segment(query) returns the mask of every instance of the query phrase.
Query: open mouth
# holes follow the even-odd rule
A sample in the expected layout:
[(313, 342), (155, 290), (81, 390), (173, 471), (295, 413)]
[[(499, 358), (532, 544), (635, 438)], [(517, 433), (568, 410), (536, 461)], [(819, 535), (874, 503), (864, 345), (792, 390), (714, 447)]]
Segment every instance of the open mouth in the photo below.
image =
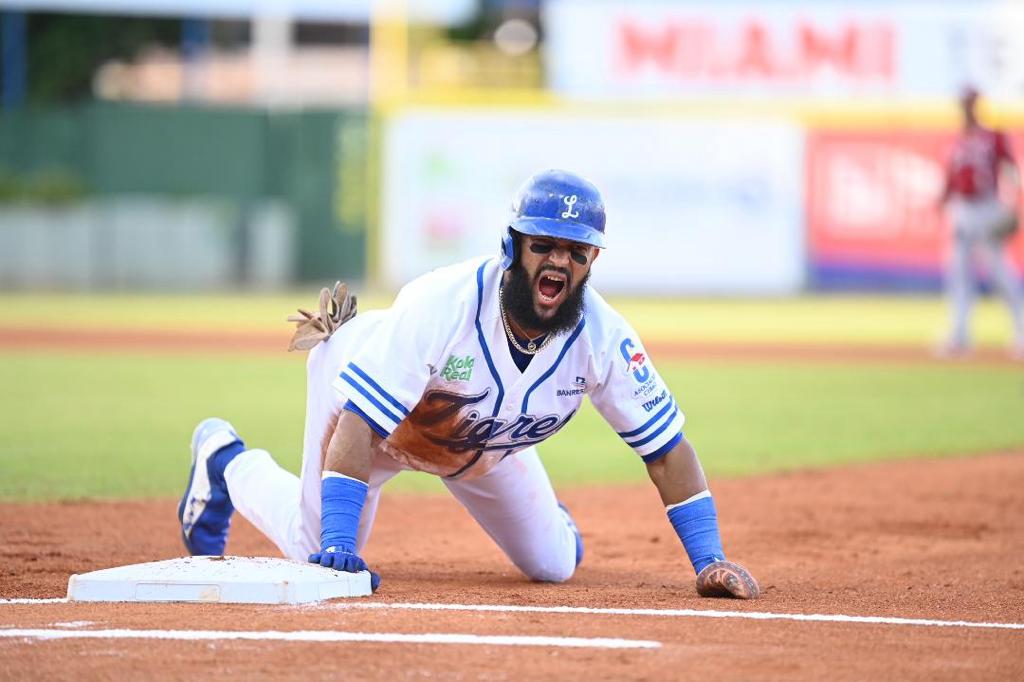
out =
[(538, 282), (538, 291), (541, 302), (548, 304), (555, 302), (563, 292), (567, 286), (567, 277), (563, 274), (555, 272), (548, 272), (541, 275)]

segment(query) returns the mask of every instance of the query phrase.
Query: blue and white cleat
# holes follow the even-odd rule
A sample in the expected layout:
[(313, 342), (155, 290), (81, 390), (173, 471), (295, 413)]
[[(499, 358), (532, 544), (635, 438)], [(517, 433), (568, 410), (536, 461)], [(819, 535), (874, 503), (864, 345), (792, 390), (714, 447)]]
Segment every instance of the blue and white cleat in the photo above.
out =
[(558, 501), (558, 505), (563, 514), (565, 521), (574, 534), (576, 541), (576, 554), (575, 565), (579, 567), (584, 555), (584, 546), (582, 536), (566, 506), (562, 503)]
[(182, 530), (182, 539), (187, 550), (193, 555), (223, 555), (231, 519), (234, 509), (224, 477), (224, 467), (238, 454), (245, 450), (244, 444), (230, 423), (220, 418), (208, 418), (199, 423), (194, 431), (191, 444), (192, 464), (188, 485), (178, 508), (178, 515)]

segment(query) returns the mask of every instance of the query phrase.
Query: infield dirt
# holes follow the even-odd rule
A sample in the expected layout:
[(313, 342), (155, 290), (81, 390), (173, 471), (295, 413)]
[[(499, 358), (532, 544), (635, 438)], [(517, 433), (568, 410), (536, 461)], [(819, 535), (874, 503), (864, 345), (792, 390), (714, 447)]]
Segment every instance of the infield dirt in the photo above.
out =
[[(702, 600), (694, 592), (692, 570), (667, 521), (653, 486), (569, 489), (559, 492), (581, 526), (588, 552), (575, 578), (562, 586), (526, 582), (452, 498), (385, 494), (365, 557), (384, 580), (372, 601), (645, 608), (874, 616), (1024, 623), (1024, 452), (967, 458), (913, 460), (713, 482), (727, 553), (758, 576), (764, 596), (755, 602)], [(167, 604), (52, 604), (0, 604), (0, 628), (302, 630), (404, 633), (456, 633), (628, 638), (662, 642), (656, 650), (607, 650), (501, 646), (201, 641), (0, 639), (0, 678), (175, 679), (226, 675), (266, 678), (437, 679), (788, 679), (1008, 680), (1024, 678), (1024, 630), (654, 616), (340, 609), (333, 605), (290, 607)], [(62, 597), (71, 573), (183, 555), (173, 500), (131, 502), (94, 501), (0, 505), (0, 597)], [(243, 520), (237, 519), (228, 549), (231, 554), (276, 555), (275, 548)]]
[[(279, 354), (287, 347), (290, 334), (283, 332), (172, 330), (118, 328), (108, 329), (75, 328), (57, 333), (51, 327), (14, 327), (0, 324), (0, 349), (41, 349), (94, 353), (138, 352)], [(915, 364), (954, 363), (1022, 367), (1022, 359), (1011, 357), (1003, 348), (983, 347), (954, 358), (937, 358), (931, 349), (921, 345), (870, 343), (767, 343), (763, 341), (741, 342), (672, 341), (654, 338), (644, 345), (653, 356), (661, 358), (741, 361), (752, 362), (778, 361), (785, 362), (833, 362), (847, 364), (853, 362)]]

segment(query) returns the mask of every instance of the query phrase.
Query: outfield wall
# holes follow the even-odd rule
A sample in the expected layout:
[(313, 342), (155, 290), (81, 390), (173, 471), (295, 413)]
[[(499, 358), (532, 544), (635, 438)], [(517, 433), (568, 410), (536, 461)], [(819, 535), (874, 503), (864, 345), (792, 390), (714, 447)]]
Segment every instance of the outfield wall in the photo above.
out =
[(296, 244), (295, 215), (288, 205), (278, 199), (247, 203), (244, 210), (230, 201), (209, 197), (180, 198), (136, 195), (93, 198), (62, 207), (0, 205), (0, 290), (115, 290), (206, 291), (243, 287), (248, 290), (272, 291), (287, 287), (295, 280)]
[[(934, 290), (940, 287), (950, 244), (950, 229), (946, 215), (938, 209), (937, 200), (943, 190), (945, 161), (954, 139), (952, 131), (905, 128), (861, 128), (846, 130), (811, 130), (807, 132), (805, 176), (809, 279), (812, 289)], [(1024, 265), (1024, 240), (1018, 236), (1009, 247), (1019, 271)], [(1008, 131), (1013, 149), (1024, 150), (1024, 128)]]
[(608, 247), (594, 273), (594, 282), (604, 290), (620, 293), (653, 294), (684, 292), (743, 294), (787, 294), (799, 291), (805, 285), (802, 212), (803, 134), (794, 124), (756, 119), (720, 121), (662, 116), (577, 115), (565, 112), (452, 109), (444, 111), (407, 111), (395, 117), (388, 127), (383, 156), (381, 267), (388, 285), (395, 287), (433, 268), (483, 253), (496, 252), (514, 188), (535, 170), (551, 167), (570, 168), (597, 183), (605, 199), (608, 216)]
[[(863, 116), (863, 110), (832, 108), (826, 123), (795, 111), (788, 115), (756, 116), (757, 106), (744, 109), (721, 104), (727, 116), (670, 108), (549, 105), (523, 109), (486, 107), (408, 107), (391, 114), (383, 141), (378, 273), (393, 288), (432, 268), (497, 249), (501, 225), (507, 224), (511, 196), (522, 179), (544, 167), (565, 167), (590, 178), (602, 190), (608, 210), (608, 244), (593, 279), (606, 292), (653, 295), (690, 294), (775, 295), (810, 290), (939, 290), (949, 243), (949, 225), (936, 204), (943, 188), (945, 160), (954, 138), (955, 116), (947, 116), (948, 125), (920, 126)], [(1024, 266), (1024, 240), (1018, 237), (1010, 247), (1017, 266)], [(1010, 130), (1013, 147), (1024, 150), (1024, 125)]]
[[(4, 252), (0, 286), (214, 288), (254, 283), (248, 254), (254, 239), (241, 226), (263, 202), (281, 202), (291, 225), (271, 276), (256, 279), (263, 283), (367, 278), (392, 290), (429, 269), (467, 257), (495, 252), (514, 190), (533, 170), (553, 166), (571, 167), (599, 183), (609, 207), (609, 246), (593, 278), (610, 293), (780, 295), (809, 290), (936, 290), (940, 285), (949, 229), (935, 208), (943, 165), (957, 122), (954, 104), (822, 106), (715, 99), (670, 103), (582, 103), (535, 94), (518, 99), (502, 94), (477, 103), (462, 92), (452, 101), (403, 103), (372, 118), (357, 112), (322, 111), (281, 113), (165, 107), (105, 106), (0, 116), (0, 168), (30, 174), (63, 167), (79, 174), (93, 200), (153, 200), (167, 212), (147, 211), (151, 224), (114, 230), (94, 221), (85, 241), (96, 246), (115, 233), (120, 244), (176, 228), (182, 200), (224, 205), (208, 223), (236, 237), (229, 247), (242, 255), (224, 256), (218, 237), (197, 239), (188, 248), (208, 250), (197, 259), (223, 267), (200, 277), (189, 269), (147, 268), (132, 275), (95, 251), (68, 249), (59, 235), (81, 235), (54, 218), (55, 210), (18, 204), (0, 214), (0, 238)], [(1006, 106), (982, 110), (983, 117), (1010, 131), (1014, 148), (1024, 150), (1024, 113)], [(65, 207), (68, 225), (84, 225), (98, 213), (88, 206)], [(1024, 239), (1013, 242), (1013, 258), (1024, 267)]]
[[(341, 277), (358, 280), (365, 277), (367, 213), (371, 194), (369, 176), (369, 116), (362, 110), (268, 111), (252, 108), (89, 103), (78, 107), (0, 111), (0, 210), (0, 233), (0, 241), (23, 252), (33, 252), (40, 242), (15, 244), (31, 233), (34, 225), (55, 225), (51, 185), (59, 181), (75, 192), (61, 198), (59, 209), (71, 215), (96, 215), (95, 204), (149, 203), (149, 221), (138, 231), (160, 234), (181, 220), (181, 203), (204, 203), (237, 215), (251, 215), (269, 202), (282, 202), (291, 215), (286, 270), (291, 279), (321, 281)], [(226, 259), (211, 246), (217, 239), (196, 238), (192, 248), (207, 250), (202, 257), (232, 268), (202, 281), (244, 284), (249, 278), (234, 276), (236, 257)], [(0, 274), (0, 282), (60, 281), (42, 262), (37, 273), (27, 272), (33, 263), (20, 263), (17, 277), (11, 270)], [(103, 259), (94, 259), (79, 268), (91, 272), (89, 282), (122, 282), (118, 269), (104, 270)], [(193, 289), (197, 284), (188, 268), (182, 268), (179, 288)], [(163, 287), (168, 280), (163, 274), (148, 281), (148, 286)], [(215, 217), (203, 223), (232, 223), (238, 220)], [(241, 237), (230, 247), (244, 252), (247, 246)], [(125, 240), (132, 240), (131, 232), (121, 232)], [(224, 227), (241, 236), (247, 232)]]

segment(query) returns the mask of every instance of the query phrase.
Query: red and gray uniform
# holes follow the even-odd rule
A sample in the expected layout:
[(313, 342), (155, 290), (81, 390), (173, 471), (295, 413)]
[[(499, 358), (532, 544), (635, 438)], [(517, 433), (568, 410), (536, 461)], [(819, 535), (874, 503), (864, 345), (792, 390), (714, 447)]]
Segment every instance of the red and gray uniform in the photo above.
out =
[(957, 138), (949, 160), (947, 171), (947, 183), (950, 195), (962, 199), (977, 200), (996, 196), (998, 187), (999, 167), (1003, 161), (1014, 162), (1008, 141), (1005, 134), (978, 126), (974, 126), (963, 133)]
[(969, 315), (975, 296), (974, 258), (980, 256), (986, 261), (994, 284), (1007, 303), (1013, 322), (1017, 346), (1024, 347), (1024, 298), (1019, 281), (1009, 261), (1004, 242), (993, 235), (993, 228), (1006, 209), (999, 199), (999, 176), (1001, 167), (1006, 163), (1015, 164), (1007, 137), (1003, 133), (978, 126), (972, 126), (963, 131), (956, 140), (948, 161), (946, 176), (946, 195), (950, 200), (950, 216), (954, 234), (948, 271), (947, 285), (951, 307), (951, 328), (948, 343), (953, 348), (966, 348), (969, 344)]

